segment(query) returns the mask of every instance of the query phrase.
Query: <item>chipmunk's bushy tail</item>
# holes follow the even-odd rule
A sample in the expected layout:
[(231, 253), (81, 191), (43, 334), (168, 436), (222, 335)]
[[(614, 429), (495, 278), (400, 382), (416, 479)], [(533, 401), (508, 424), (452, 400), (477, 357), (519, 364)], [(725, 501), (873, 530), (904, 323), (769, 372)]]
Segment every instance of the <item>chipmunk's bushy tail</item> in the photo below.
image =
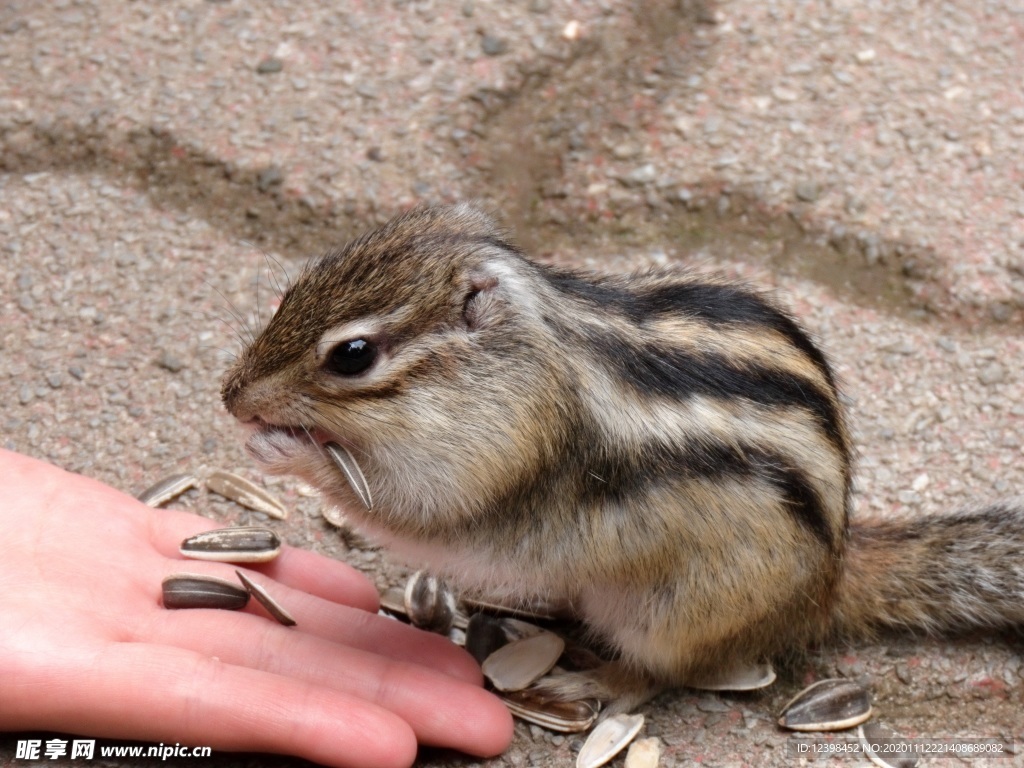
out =
[(837, 631), (844, 636), (864, 635), (879, 629), (906, 629), (933, 634), (950, 634), (980, 628), (1024, 627), (1024, 496), (975, 510), (911, 520), (854, 522), (851, 526), (844, 570), (838, 589), (835, 618)]

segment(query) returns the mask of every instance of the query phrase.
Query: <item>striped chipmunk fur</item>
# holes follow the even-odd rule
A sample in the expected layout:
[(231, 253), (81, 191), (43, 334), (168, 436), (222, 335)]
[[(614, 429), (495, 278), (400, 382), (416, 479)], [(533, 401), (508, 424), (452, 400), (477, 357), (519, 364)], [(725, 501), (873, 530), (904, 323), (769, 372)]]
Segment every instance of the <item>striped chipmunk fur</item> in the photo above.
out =
[[(285, 293), (278, 312), (227, 374), (221, 394), (229, 411), (251, 429), (247, 449), (266, 472), (297, 474), (345, 509), (355, 525), (406, 560), (446, 577), (462, 588), (506, 600), (534, 598), (567, 603), (619, 655), (598, 670), (558, 678), (555, 694), (597, 696), (628, 709), (662, 688), (725, 672), (834, 633), (864, 634), (883, 627), (945, 631), (1024, 624), (1024, 505), (1019, 501), (932, 519), (849, 523), (851, 445), (832, 370), (809, 336), (768, 297), (740, 283), (675, 271), (604, 277), (557, 269), (530, 261), (487, 216), (466, 205), (416, 209), (313, 263)], [(346, 447), (364, 475), (373, 506), (363, 505), (323, 446), (330, 441)]]

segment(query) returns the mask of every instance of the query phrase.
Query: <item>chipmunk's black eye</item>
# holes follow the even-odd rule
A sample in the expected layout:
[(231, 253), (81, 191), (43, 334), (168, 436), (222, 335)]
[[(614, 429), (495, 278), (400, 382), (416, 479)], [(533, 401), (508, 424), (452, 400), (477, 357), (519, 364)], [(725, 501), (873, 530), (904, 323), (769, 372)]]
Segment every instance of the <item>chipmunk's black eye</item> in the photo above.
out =
[(341, 375), (355, 375), (361, 373), (369, 368), (375, 360), (377, 355), (377, 347), (370, 341), (360, 338), (339, 343), (329, 354), (324, 364), (326, 369), (333, 373)]

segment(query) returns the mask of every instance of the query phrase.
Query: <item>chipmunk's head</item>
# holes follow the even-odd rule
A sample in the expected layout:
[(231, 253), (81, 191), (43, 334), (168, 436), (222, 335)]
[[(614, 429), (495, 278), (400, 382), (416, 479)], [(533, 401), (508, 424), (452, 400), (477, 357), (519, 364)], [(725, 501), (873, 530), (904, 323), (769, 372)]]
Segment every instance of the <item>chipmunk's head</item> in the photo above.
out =
[(495, 471), (494, 483), (518, 464), (510, 457), (527, 453), (537, 409), (528, 402), (545, 376), (542, 340), (532, 337), (529, 318), (536, 315), (531, 280), (534, 268), (487, 216), (465, 205), (414, 210), (312, 263), (286, 292), (275, 316), (227, 373), (221, 392), (226, 407), (238, 420), (254, 429), (246, 447), (268, 472), (301, 474), (322, 488), (336, 478), (325, 475), (323, 446), (333, 442), (344, 446), (361, 466), (372, 489), (385, 499), (394, 483), (417, 483), (419, 492), (463, 497), (479, 471)]

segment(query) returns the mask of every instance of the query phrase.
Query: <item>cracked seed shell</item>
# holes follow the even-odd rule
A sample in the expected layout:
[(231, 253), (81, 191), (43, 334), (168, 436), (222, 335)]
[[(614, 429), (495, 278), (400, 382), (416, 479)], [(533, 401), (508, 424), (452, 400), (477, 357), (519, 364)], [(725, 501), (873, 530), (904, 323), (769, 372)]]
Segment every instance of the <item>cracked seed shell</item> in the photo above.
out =
[(264, 513), (276, 519), (287, 519), (287, 510), (282, 503), (265, 490), (240, 475), (223, 470), (215, 470), (208, 475), (205, 481), (206, 488), (210, 491), (237, 503), (242, 506), (252, 510)]
[(565, 647), (563, 639), (551, 632), (541, 630), (539, 634), (513, 641), (490, 654), (481, 665), (484, 674), (499, 691), (513, 691), (525, 689), (553, 668)]

